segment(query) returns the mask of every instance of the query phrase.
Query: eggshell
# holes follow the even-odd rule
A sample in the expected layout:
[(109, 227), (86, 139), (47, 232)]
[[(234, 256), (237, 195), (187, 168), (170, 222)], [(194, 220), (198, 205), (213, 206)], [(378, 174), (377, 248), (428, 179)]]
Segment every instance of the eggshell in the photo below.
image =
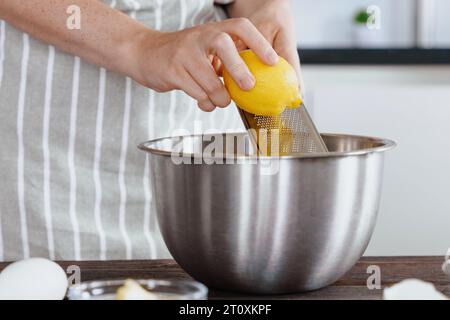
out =
[(60, 300), (64, 298), (67, 290), (68, 282), (66, 274), (64, 270), (59, 265), (52, 261), (41, 258), (32, 258), (15, 262), (7, 266), (0, 274), (0, 300)]
[(427, 282), (417, 279), (406, 279), (388, 288), (384, 289), (383, 296), (383, 300), (447, 300), (448, 298), (436, 289), (432, 283)]

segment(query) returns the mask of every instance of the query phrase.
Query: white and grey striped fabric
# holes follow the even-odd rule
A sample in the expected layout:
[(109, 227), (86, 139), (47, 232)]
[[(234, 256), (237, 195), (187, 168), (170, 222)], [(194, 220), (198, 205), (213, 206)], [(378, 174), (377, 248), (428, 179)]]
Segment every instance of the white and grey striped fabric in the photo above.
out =
[[(35, 39), (0, 20), (0, 129), (2, 141), (0, 152), (0, 260), (9, 261), (35, 256), (64, 260), (119, 259), (145, 259), (169, 257), (157, 227), (149, 177), (149, 161), (136, 147), (138, 143), (152, 138), (170, 135), (175, 128), (185, 128), (192, 131), (195, 121), (200, 121), (204, 130), (213, 128), (217, 130), (243, 129), (235, 108), (221, 109), (209, 114), (199, 111), (194, 101), (181, 92), (160, 94), (139, 85), (129, 79), (97, 67)], [(149, 27), (167, 31), (180, 29), (224, 17), (224, 13), (214, 6), (213, 0), (104, 0), (112, 6), (143, 22)]]

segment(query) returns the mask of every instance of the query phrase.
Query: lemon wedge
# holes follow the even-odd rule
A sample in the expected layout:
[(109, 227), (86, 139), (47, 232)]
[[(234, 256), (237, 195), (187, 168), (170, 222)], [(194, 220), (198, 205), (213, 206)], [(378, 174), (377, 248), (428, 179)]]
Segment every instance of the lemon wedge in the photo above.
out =
[(116, 300), (160, 300), (161, 298), (156, 294), (150, 292), (146, 290), (137, 282), (133, 280), (129, 279), (125, 281), (124, 285), (117, 290), (116, 295)]

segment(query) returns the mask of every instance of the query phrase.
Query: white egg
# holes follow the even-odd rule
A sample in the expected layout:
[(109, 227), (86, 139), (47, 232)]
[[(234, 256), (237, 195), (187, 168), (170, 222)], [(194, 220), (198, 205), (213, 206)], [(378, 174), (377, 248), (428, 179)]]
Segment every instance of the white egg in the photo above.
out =
[(440, 292), (436, 290), (435, 286), (431, 283), (427, 282), (417, 279), (406, 279), (385, 289), (384, 288), (383, 297), (384, 300), (446, 300), (449, 298)]
[(60, 300), (64, 298), (67, 290), (68, 282), (66, 274), (64, 270), (59, 265), (52, 261), (41, 258), (32, 258), (15, 262), (7, 266), (0, 274), (0, 300)]

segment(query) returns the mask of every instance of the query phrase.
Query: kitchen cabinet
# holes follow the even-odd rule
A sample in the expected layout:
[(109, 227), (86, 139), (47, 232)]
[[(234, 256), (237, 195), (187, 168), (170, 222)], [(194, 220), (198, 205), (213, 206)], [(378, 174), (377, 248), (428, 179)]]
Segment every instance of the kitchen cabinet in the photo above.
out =
[(409, 66), (303, 66), (306, 86), (305, 99), (320, 131), (367, 135), (388, 138), (398, 142), (398, 147), (386, 155), (385, 176), (378, 222), (366, 255), (444, 255), (450, 246), (450, 66), (423, 66), (419, 67)]

